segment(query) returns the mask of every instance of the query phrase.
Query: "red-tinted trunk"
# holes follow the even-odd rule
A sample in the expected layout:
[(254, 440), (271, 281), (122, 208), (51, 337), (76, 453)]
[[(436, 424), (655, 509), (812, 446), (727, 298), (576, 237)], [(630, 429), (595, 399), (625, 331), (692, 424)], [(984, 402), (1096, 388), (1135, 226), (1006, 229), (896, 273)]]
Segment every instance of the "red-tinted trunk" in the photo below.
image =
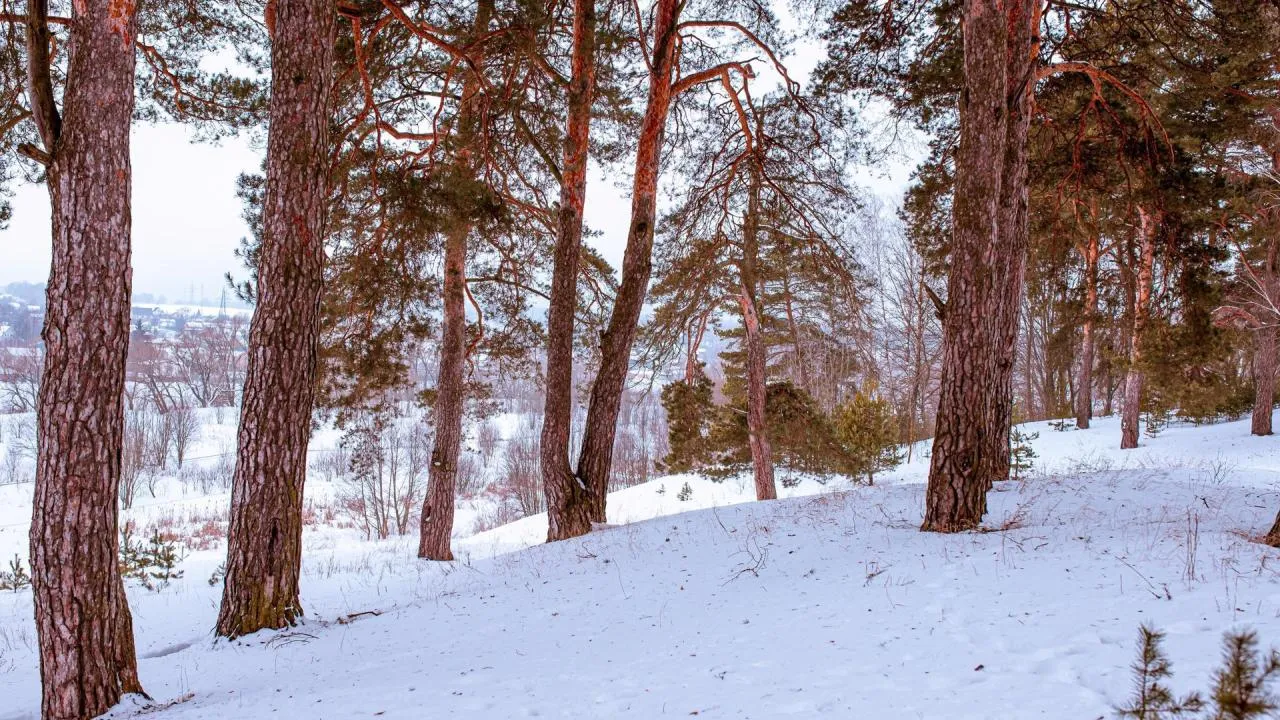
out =
[(985, 513), (987, 478), (981, 473), (993, 463), (982, 456), (997, 442), (991, 430), (991, 398), (998, 369), (998, 356), (991, 340), (996, 334), (991, 303), (1000, 286), (999, 258), (993, 256), (999, 225), (1003, 163), (1007, 143), (1008, 98), (1005, 87), (1007, 21), (994, 4), (983, 0), (964, 0), (964, 89), (961, 96), (959, 147), (957, 151), (951, 263), (944, 328), (938, 410), (922, 530), (952, 532), (976, 527)]
[(678, 0), (659, 0), (653, 15), (653, 58), (647, 104), (639, 135), (633, 184), (631, 218), (623, 264), (621, 282), (612, 313), (601, 343), (601, 364), (592, 388), (577, 475), (585, 484), (590, 497), (590, 519), (596, 522), (604, 522), (616, 427), (630, 364), (630, 356), (650, 279), (658, 179), (665, 126), (673, 95), (673, 77), (678, 15), (682, 5)]
[(1092, 391), (1095, 348), (1094, 343), (1094, 328), (1098, 302), (1098, 279), (1099, 239), (1096, 234), (1091, 234), (1083, 253), (1086, 264), (1084, 280), (1086, 284), (1082, 331), (1080, 369), (1075, 391), (1074, 404), (1077, 428), (1088, 429), (1092, 415), (1093, 398)]
[[(982, 453), (988, 464), (981, 473), (988, 489), (994, 481), (1008, 480), (1010, 469), (1009, 433), (1012, 422), (1013, 380), (1029, 236), (1028, 213), (1028, 141), (1038, 48), (1034, 40), (1039, 22), (1041, 0), (1006, 0), (1006, 24), (1007, 32), (1006, 69), (1007, 115), (997, 237), (992, 264), (996, 271), (995, 295), (991, 298), (994, 365), (986, 434), (988, 446)], [(1029, 351), (1026, 358), (1028, 371), (1033, 365)], [(1026, 411), (1030, 417), (1035, 412), (1029, 402)], [(1030, 346), (1030, 328), (1028, 323), (1027, 338)]]
[(748, 202), (743, 231), (743, 254), (740, 266), (740, 280), (739, 303), (743, 318), (744, 340), (746, 347), (747, 400), (747, 426), (757, 500), (771, 500), (777, 498), (771, 446), (768, 436), (766, 413), (767, 397), (767, 373), (766, 350), (759, 321), (758, 274), (760, 192), (760, 168), (753, 162)]
[[(443, 316), (436, 396), (433, 411), (435, 435), (429, 472), (428, 486), (420, 521), (419, 558), (448, 561), (453, 559), (451, 548), (458, 468), (462, 439), (462, 425), (466, 399), (465, 377), (468, 349), (466, 341), (466, 284), (467, 242), (473, 226), (470, 218), (460, 218), (458, 224), (446, 233), (444, 253), (444, 281), (442, 291), (442, 312)], [(475, 178), (485, 151), (478, 145), (483, 122), (481, 104), (482, 79), (474, 68), (466, 74), (457, 120), (458, 146), (464, 149), (465, 155), (459, 159), (465, 172)], [(493, 0), (481, 0), (477, 5), (472, 31), (472, 38), (479, 38), (487, 31), (493, 14)], [(482, 43), (471, 53), (470, 66), (482, 69), (485, 58)]]
[(136, 22), (135, 7), (102, 0), (85, 0), (73, 3), (62, 117), (57, 116), (50, 78), (46, 1), (32, 0), (28, 6), (29, 90), (33, 115), (48, 157), (46, 180), (51, 199), (52, 255), (44, 330), (45, 360), (37, 402), (38, 449), (30, 542), (34, 605), (42, 685), (42, 718), (83, 720), (104, 713), (127, 693), (140, 692), (131, 617), (117, 563), (118, 539), (117, 489), (120, 481), (123, 438), (123, 398), (130, 319), (131, 168), (129, 135), (133, 112)]
[(334, 69), (335, 13), (332, 0), (276, 0), (272, 44), (272, 77), (262, 240), (258, 258), (258, 303), (251, 323), (236, 467), (233, 480), (224, 594), (215, 632), (232, 639), (261, 630), (292, 625), (302, 613), (298, 585), (301, 559), (302, 503), (314, 391), (324, 257), (324, 225), (327, 205), (329, 126)]
[(1272, 419), (1275, 401), (1275, 391), (1277, 364), (1277, 348), (1276, 327), (1267, 326), (1254, 331), (1254, 347), (1253, 370), (1255, 386), (1255, 401), (1252, 414), (1251, 433), (1255, 435), (1264, 436), (1272, 434)]
[(1133, 322), (1131, 333), (1127, 373), (1124, 379), (1121, 449), (1138, 448), (1140, 413), (1144, 379), (1141, 367), (1144, 358), (1143, 336), (1149, 315), (1152, 290), (1156, 235), (1159, 221), (1143, 208), (1139, 208), (1141, 246), (1132, 313)]
[(548, 316), (545, 401), (540, 453), (542, 475), (549, 517), (548, 542), (584, 534), (590, 530), (590, 506), (587, 488), (574, 473), (569, 456), (572, 414), (573, 354), (574, 327), (589, 151), (591, 108), (595, 87), (595, 0), (575, 0), (572, 71), (568, 95), (568, 109), (553, 276)]

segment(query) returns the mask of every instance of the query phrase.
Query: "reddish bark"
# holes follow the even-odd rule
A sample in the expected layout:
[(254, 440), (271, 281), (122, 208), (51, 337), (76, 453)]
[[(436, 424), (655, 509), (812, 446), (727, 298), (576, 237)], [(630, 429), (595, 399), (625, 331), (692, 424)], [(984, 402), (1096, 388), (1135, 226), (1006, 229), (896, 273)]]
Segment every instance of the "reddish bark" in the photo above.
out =
[(702, 372), (698, 358), (701, 344), (704, 338), (710, 316), (710, 312), (704, 312), (697, 320), (696, 326), (691, 326), (687, 332), (686, 354), (684, 376), (685, 383), (691, 386), (697, 381)]
[(549, 517), (548, 542), (585, 534), (590, 528), (588, 489), (574, 473), (569, 457), (572, 413), (573, 341), (589, 150), (591, 108), (595, 90), (595, 47), (596, 15), (595, 0), (574, 0), (572, 71), (568, 92), (568, 108), (553, 275), (548, 315), (545, 404), (541, 440), (541, 469)]
[(1098, 303), (1098, 281), (1099, 239), (1096, 234), (1091, 233), (1082, 253), (1086, 263), (1084, 280), (1085, 284), (1085, 299), (1083, 313), (1080, 368), (1075, 390), (1074, 402), (1076, 418), (1076, 424), (1079, 429), (1088, 429), (1092, 415), (1093, 397), (1093, 374), (1095, 350), (1094, 343), (1094, 329)]
[[(443, 316), (436, 396), (433, 411), (435, 433), (427, 490), (420, 521), (419, 558), (446, 561), (454, 560), (451, 550), (458, 466), (462, 439), (462, 424), (466, 398), (465, 378), (468, 349), (466, 338), (466, 282), (467, 242), (474, 225), (470, 219), (460, 219), (457, 225), (446, 233), (444, 253), (444, 281), (442, 291)], [(482, 78), (479, 73), (485, 62), (484, 43), (477, 44), (469, 59), (470, 71), (466, 73), (457, 118), (457, 144), (463, 150), (461, 154), (462, 170), (474, 179), (485, 154), (478, 145), (482, 127)], [(494, 0), (482, 0), (477, 4), (471, 36), (477, 39), (487, 31), (493, 14)]]
[(1272, 434), (1272, 419), (1275, 402), (1275, 392), (1277, 365), (1277, 342), (1275, 326), (1267, 326), (1253, 331), (1254, 345), (1253, 371), (1255, 386), (1255, 401), (1252, 413), (1251, 431), (1253, 435), (1264, 436)]
[[(1012, 421), (1013, 380), (1029, 233), (1028, 137), (1031, 117), (1038, 48), (1035, 38), (1039, 23), (1042, 0), (1006, 0), (1005, 20), (1007, 31), (1006, 67), (1007, 117), (997, 236), (992, 264), (998, 274), (991, 300), (994, 362), (986, 436), (989, 446), (982, 454), (989, 464), (981, 471), (987, 489), (996, 481), (1008, 480), (1010, 470), (1009, 432)], [(1027, 414), (1034, 413), (1028, 402)]]
[(1144, 379), (1141, 364), (1144, 358), (1143, 335), (1149, 317), (1153, 280), (1155, 245), (1159, 221), (1158, 216), (1154, 217), (1144, 208), (1139, 208), (1139, 229), (1141, 245), (1132, 313), (1132, 325), (1127, 372), (1124, 380), (1121, 449), (1138, 448), (1140, 413)]
[(993, 265), (1004, 260), (993, 256), (999, 229), (1001, 190), (1009, 111), (1006, 87), (1006, 21), (993, 2), (964, 0), (964, 89), (961, 94), (959, 147), (957, 151), (951, 265), (945, 314), (938, 410), (922, 530), (954, 532), (976, 527), (985, 513), (987, 481), (982, 472), (993, 464), (982, 457), (994, 445), (990, 436), (991, 398), (998, 359), (991, 342), (996, 333), (990, 300), (999, 288), (999, 270)]
[(233, 480), (225, 586), (215, 633), (230, 638), (294, 624), (302, 613), (298, 585), (301, 558), (302, 502), (314, 390), (324, 256), (324, 224), (327, 204), (329, 127), (334, 69), (335, 14), (332, 0), (276, 0), (272, 52), (272, 77), (262, 240), (258, 260), (258, 303), (251, 324), (236, 468)]
[(742, 259), (740, 265), (740, 282), (739, 303), (743, 317), (744, 339), (746, 347), (747, 401), (747, 426), (757, 500), (771, 500), (777, 498), (771, 447), (767, 432), (766, 410), (767, 388), (766, 350), (759, 322), (758, 275), (760, 191), (760, 168), (758, 162), (753, 162), (746, 215), (744, 219)]
[(45, 360), (37, 403), (38, 448), (30, 543), (34, 604), (42, 687), (42, 718), (83, 720), (106, 712), (127, 693), (140, 693), (130, 611), (117, 567), (118, 537), (117, 489), (120, 481), (123, 434), (123, 397), (130, 324), (131, 167), (129, 150), (134, 96), (136, 17), (132, 3), (122, 9), (108, 0), (85, 0), (73, 3), (62, 117), (54, 104), (50, 67), (47, 1), (30, 0), (27, 17), (29, 97), (43, 151), (51, 200), (52, 260), (44, 328)]
[(665, 127), (673, 96), (678, 14), (683, 4), (677, 0), (659, 0), (653, 14), (652, 64), (647, 103), (638, 141), (632, 196), (631, 218), (623, 264), (621, 281), (610, 320), (601, 342), (601, 364), (592, 388), (577, 475), (586, 486), (589, 496), (591, 521), (605, 522), (608, 486), (618, 417), (630, 365), (630, 356), (650, 279), (658, 178)]

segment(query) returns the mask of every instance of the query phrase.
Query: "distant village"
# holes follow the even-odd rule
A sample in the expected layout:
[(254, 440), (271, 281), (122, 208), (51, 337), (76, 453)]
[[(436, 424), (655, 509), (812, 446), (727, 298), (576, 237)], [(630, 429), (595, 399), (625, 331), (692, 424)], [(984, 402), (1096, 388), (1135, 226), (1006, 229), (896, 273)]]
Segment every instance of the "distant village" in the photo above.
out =
[[(251, 309), (222, 300), (218, 305), (171, 304), (147, 294), (138, 294), (132, 306), (126, 401), (132, 409), (148, 408), (164, 413), (177, 408), (229, 406), (234, 404), (244, 374), (244, 354)], [(41, 335), (44, 313), (44, 286), (31, 283), (12, 283), (0, 288), (0, 412), (29, 412), (34, 410), (43, 360)]]

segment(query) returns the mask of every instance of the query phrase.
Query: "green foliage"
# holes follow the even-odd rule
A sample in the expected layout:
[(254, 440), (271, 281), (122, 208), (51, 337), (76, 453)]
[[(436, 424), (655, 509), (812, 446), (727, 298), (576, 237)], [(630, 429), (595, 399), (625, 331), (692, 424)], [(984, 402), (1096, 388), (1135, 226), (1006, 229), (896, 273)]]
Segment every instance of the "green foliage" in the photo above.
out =
[(1034, 467), (1034, 460), (1038, 455), (1030, 444), (1034, 440), (1039, 438), (1039, 432), (1024, 433), (1016, 426), (1012, 426), (1010, 430), (1010, 469), (1014, 480), (1019, 479), (1023, 474)]
[(667, 418), (669, 451), (659, 464), (662, 470), (672, 473), (690, 472), (703, 466), (708, 459), (710, 426), (714, 412), (711, 381), (701, 372), (692, 383), (680, 381), (665, 386), (661, 392), (661, 402)]
[(1172, 410), (1167, 407), (1155, 407), (1144, 415), (1144, 433), (1147, 437), (1154, 438), (1166, 429), (1172, 421), (1174, 414)]
[(691, 500), (693, 492), (692, 488), (686, 480), (677, 494), (677, 500), (684, 502)]
[(145, 542), (134, 540), (134, 526), (133, 522), (126, 522), (121, 530), (118, 561), (119, 572), (123, 578), (137, 580), (146, 589), (158, 592), (168, 586), (172, 580), (183, 578), (183, 571), (176, 568), (184, 560), (177, 539), (156, 529)]
[(1271, 687), (1280, 671), (1280, 653), (1273, 649), (1264, 654), (1259, 650), (1257, 634), (1250, 630), (1225, 633), (1223, 643), (1222, 663), (1213, 675), (1212, 685), (1207, 704), (1198, 692), (1178, 698), (1166, 684), (1172, 676), (1171, 664), (1161, 645), (1164, 634), (1145, 624), (1139, 629), (1139, 654), (1133, 665), (1134, 691), (1127, 703), (1116, 708), (1117, 717), (1139, 720), (1168, 720), (1191, 717), (1205, 710), (1204, 720), (1257, 720), (1272, 716), (1280, 707), (1280, 702)]
[(17, 592), (31, 586), (31, 576), (24, 567), (19, 556), (16, 553), (9, 563), (9, 569), (6, 571), (0, 571), (0, 590), (9, 590), (13, 592)]
[(842, 444), (852, 468), (856, 474), (865, 475), (869, 483), (873, 482), (875, 473), (894, 468), (903, 461), (903, 454), (897, 443), (897, 434), (893, 410), (888, 401), (873, 395), (874, 385), (858, 391), (855, 396), (836, 410), (834, 422), (837, 436)]
[(1271, 716), (1273, 712), (1280, 708), (1276, 696), (1269, 687), (1280, 670), (1280, 655), (1273, 648), (1265, 656), (1259, 651), (1256, 633), (1251, 630), (1226, 634), (1223, 645), (1222, 665), (1214, 674), (1211, 698), (1212, 707), (1211, 720), (1250, 720)]
[(1138, 658), (1131, 667), (1134, 679), (1134, 693), (1128, 703), (1116, 709), (1118, 717), (1139, 720), (1168, 720), (1187, 716), (1200, 710), (1204, 706), (1199, 694), (1193, 693), (1178, 699), (1165, 683), (1172, 675), (1170, 663), (1161, 646), (1164, 634), (1145, 624), (1139, 628), (1139, 649)]
[[(813, 474), (854, 473), (854, 466), (838, 437), (832, 420), (817, 407), (811, 396), (795, 384), (784, 381), (768, 384), (766, 391), (766, 426), (774, 457), (775, 466)], [(706, 472), (713, 477), (724, 477), (745, 470), (751, 462), (745, 398), (718, 408), (710, 432), (711, 462)]]

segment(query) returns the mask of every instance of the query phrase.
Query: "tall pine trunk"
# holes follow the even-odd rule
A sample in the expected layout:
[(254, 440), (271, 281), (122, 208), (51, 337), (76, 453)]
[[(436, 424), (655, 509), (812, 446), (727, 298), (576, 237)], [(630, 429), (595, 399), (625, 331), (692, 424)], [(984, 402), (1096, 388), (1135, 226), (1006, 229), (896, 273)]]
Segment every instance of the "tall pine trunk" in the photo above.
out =
[(110, 0), (85, 0), (73, 3), (62, 117), (58, 113), (52, 93), (47, 0), (28, 2), (27, 37), (30, 104), (44, 148), (51, 205), (52, 254), (44, 329), (45, 358), (37, 402), (38, 451), (29, 548), (42, 687), (42, 718), (83, 720), (106, 712), (127, 693), (143, 692), (138, 677), (131, 617), (117, 563), (118, 539), (117, 489), (120, 483), (126, 359), (130, 326), (131, 266), (131, 199), (130, 128), (134, 103), (136, 15), (132, 4), (122, 12)]
[(758, 158), (752, 158), (748, 203), (744, 222), (740, 281), (739, 302), (743, 318), (744, 340), (746, 349), (747, 401), (747, 428), (757, 500), (771, 500), (777, 498), (771, 445), (767, 433), (766, 409), (767, 401), (767, 383), (766, 350), (759, 321), (758, 276), (759, 227), (761, 172)]
[(1255, 400), (1252, 414), (1251, 431), (1253, 435), (1264, 436), (1272, 434), (1272, 419), (1275, 401), (1275, 390), (1277, 366), (1277, 346), (1276, 329), (1274, 325), (1267, 325), (1254, 331), (1254, 344), (1253, 371), (1255, 387)]
[(302, 502), (316, 373), (320, 299), (323, 282), (324, 228), (327, 206), (329, 127), (335, 56), (335, 8), (332, 0), (275, 0), (272, 42), (272, 76), (262, 240), (258, 258), (257, 306), (251, 323), (236, 467), (233, 480), (225, 585), (215, 633), (228, 638), (293, 625), (302, 613), (298, 587), (301, 558)]
[[(678, 0), (658, 0), (653, 17), (652, 64), (647, 103), (639, 135), (633, 184), (631, 217), (623, 263), (621, 282), (610, 319), (601, 341), (601, 364), (592, 388), (577, 475), (585, 485), (589, 496), (589, 517), (594, 522), (605, 522), (607, 495), (618, 419), (630, 365), (630, 357), (650, 279), (658, 180), (665, 127), (672, 100), (678, 17), (682, 3)], [(571, 528), (585, 532), (590, 528)]]
[(1140, 414), (1144, 380), (1141, 365), (1144, 359), (1143, 336), (1149, 315), (1152, 290), (1156, 235), (1159, 221), (1143, 208), (1138, 208), (1141, 246), (1132, 313), (1132, 324), (1127, 371), (1124, 380), (1121, 449), (1138, 448)]
[[(1007, 110), (997, 234), (993, 263), (998, 278), (994, 287), (991, 348), (995, 356), (991, 392), (987, 399), (989, 405), (986, 435), (988, 446), (982, 453), (988, 465), (980, 471), (987, 489), (996, 481), (1007, 480), (1010, 472), (1010, 427), (1012, 423), (1013, 383), (1029, 236), (1028, 144), (1038, 47), (1034, 40), (1039, 22), (1041, 0), (1006, 0), (1007, 44), (1005, 78)], [(1031, 325), (1027, 322), (1028, 350), (1031, 344)], [(1030, 373), (1032, 357), (1028, 351), (1026, 361)], [(1029, 403), (1025, 411), (1030, 416), (1035, 412)]]
[[(1275, 401), (1275, 389), (1277, 366), (1277, 323), (1280, 319), (1274, 308), (1280, 297), (1280, 238), (1273, 236), (1268, 244), (1262, 272), (1257, 274), (1264, 300), (1261, 315), (1261, 327), (1254, 330), (1254, 348), (1253, 371), (1255, 387), (1255, 401), (1252, 416), (1252, 434), (1262, 436), (1272, 434), (1272, 418)], [(1280, 151), (1272, 154), (1272, 171), (1280, 174)], [(1275, 122), (1280, 125), (1280, 115)]]
[(1098, 282), (1099, 238), (1096, 233), (1091, 233), (1084, 250), (1085, 267), (1085, 299), (1083, 314), (1080, 370), (1075, 390), (1074, 403), (1077, 428), (1082, 429), (1089, 429), (1092, 414), (1093, 400), (1092, 393), (1095, 349), (1094, 344), (1094, 331), (1098, 302)]
[[(474, 224), (471, 217), (458, 217), (456, 226), (445, 232), (444, 279), (442, 291), (443, 316), (436, 396), (433, 411), (435, 435), (429, 470), (428, 486), (420, 521), (419, 558), (450, 562), (458, 467), (462, 438), (462, 423), (466, 400), (465, 375), (468, 350), (466, 339), (466, 283), (467, 243)], [(484, 63), (483, 43), (477, 46), (470, 59), (471, 70), (466, 73), (457, 119), (458, 130), (456, 139), (463, 171), (474, 181), (485, 152), (480, 146), (482, 79), (479, 74)], [(487, 31), (493, 14), (494, 0), (480, 0), (477, 5), (471, 35), (474, 41)]]
[(574, 326), (589, 152), (591, 110), (595, 88), (595, 47), (596, 15), (595, 0), (574, 0), (572, 71), (568, 92), (568, 107), (553, 275), (548, 316), (545, 401), (540, 451), (541, 469), (548, 510), (548, 542), (581, 535), (590, 530), (589, 493), (574, 473), (570, 458), (572, 402)]
[(993, 257), (999, 226), (1004, 157), (1007, 140), (1008, 111), (1006, 76), (1007, 20), (994, 3), (983, 0), (965, 0), (963, 25), (964, 89), (961, 94), (959, 147), (957, 151), (952, 242), (936, 426), (922, 529), (927, 531), (954, 532), (976, 527), (985, 513), (987, 481), (982, 472), (992, 464), (982, 458), (993, 444), (989, 426), (993, 380), (1000, 371), (998, 355), (992, 345), (993, 300), (999, 289), (998, 257)]

